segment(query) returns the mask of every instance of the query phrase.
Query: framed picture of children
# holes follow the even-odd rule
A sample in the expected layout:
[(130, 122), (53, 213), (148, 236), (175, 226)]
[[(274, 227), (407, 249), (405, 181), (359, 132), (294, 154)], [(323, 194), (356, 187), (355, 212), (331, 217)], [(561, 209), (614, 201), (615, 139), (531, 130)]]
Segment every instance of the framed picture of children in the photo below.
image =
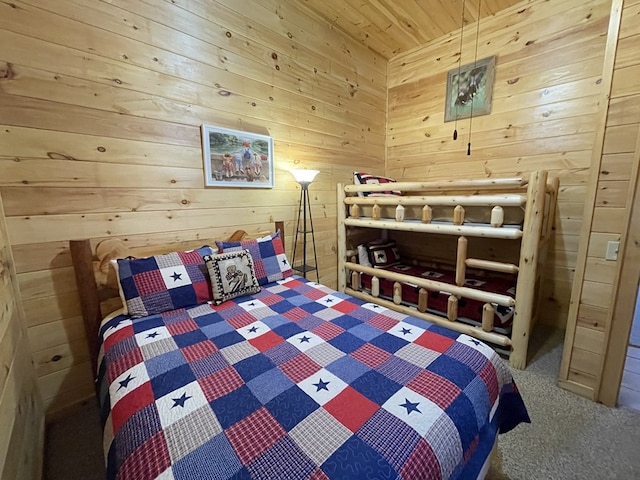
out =
[(274, 188), (274, 181), (273, 139), (265, 135), (239, 131), (210, 125), (202, 125), (202, 144), (206, 187)]

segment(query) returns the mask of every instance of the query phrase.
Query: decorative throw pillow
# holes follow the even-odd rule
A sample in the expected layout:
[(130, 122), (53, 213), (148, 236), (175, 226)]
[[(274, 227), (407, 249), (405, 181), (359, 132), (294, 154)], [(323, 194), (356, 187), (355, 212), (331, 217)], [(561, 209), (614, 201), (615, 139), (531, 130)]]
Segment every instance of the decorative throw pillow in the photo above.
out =
[[(387, 177), (368, 174), (361, 172), (354, 172), (354, 185), (374, 184), (378, 184), (395, 183), (397, 180)], [(400, 196), (402, 192), (395, 190), (390, 190), (382, 192), (358, 192), (358, 196)]]
[(369, 259), (369, 252), (366, 245), (362, 244), (357, 246), (358, 258), (358, 263), (363, 266), (372, 267), (371, 263)]
[(391, 241), (384, 243), (372, 242), (368, 244), (369, 256), (370, 261), (374, 268), (384, 268), (399, 264), (400, 262), (400, 255), (395, 243), (396, 242)]
[(192, 251), (183, 251), (143, 258), (117, 260), (119, 282), (125, 301), (130, 316), (136, 318), (155, 314), (208, 302), (212, 299), (212, 295), (207, 270), (202, 256), (215, 254), (215, 250), (210, 247), (206, 246)]
[(264, 285), (291, 276), (293, 272), (291, 267), (285, 254), (279, 231), (274, 234), (269, 235), (257, 239), (237, 242), (229, 242), (217, 241), (216, 243), (219, 250), (223, 253), (234, 251), (248, 250), (252, 257), (256, 276), (259, 285)]
[(229, 252), (211, 256), (208, 255), (203, 257), (211, 278), (213, 302), (218, 305), (227, 300), (241, 296), (257, 293), (261, 290), (256, 277), (250, 252), (246, 250)]

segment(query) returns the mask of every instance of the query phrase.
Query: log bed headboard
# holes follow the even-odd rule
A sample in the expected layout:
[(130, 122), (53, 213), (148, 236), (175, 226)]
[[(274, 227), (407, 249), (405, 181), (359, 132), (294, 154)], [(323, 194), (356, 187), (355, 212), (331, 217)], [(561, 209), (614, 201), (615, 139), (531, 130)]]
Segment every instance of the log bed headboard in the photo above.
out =
[[(107, 239), (97, 244), (94, 253), (91, 240), (87, 239), (69, 241), (69, 246), (77, 285), (78, 289), (85, 332), (91, 358), (94, 379), (97, 373), (98, 345), (98, 334), (100, 325), (104, 317), (118, 308), (121, 303), (115, 276), (109, 266), (109, 260), (117, 258), (122, 258), (130, 255), (128, 248), (124, 242), (118, 239)], [(225, 240), (230, 241), (237, 241), (248, 238), (247, 233), (243, 230), (238, 230)], [(167, 252), (176, 249), (159, 246), (153, 251), (145, 251), (145, 256)], [(280, 231), (284, 247), (284, 221), (276, 221), (275, 226), (275, 231)], [(202, 240), (192, 241), (191, 247), (181, 244), (179, 248), (197, 248), (203, 244)], [(251, 237), (265, 235), (265, 231)]]

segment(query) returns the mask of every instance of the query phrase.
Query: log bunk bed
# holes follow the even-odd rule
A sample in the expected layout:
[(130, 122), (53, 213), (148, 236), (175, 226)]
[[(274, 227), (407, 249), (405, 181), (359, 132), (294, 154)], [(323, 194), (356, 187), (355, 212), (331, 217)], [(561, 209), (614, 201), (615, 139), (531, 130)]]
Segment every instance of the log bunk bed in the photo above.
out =
[[(558, 178), (548, 179), (547, 171), (534, 171), (527, 177), (419, 182), (405, 182), (338, 185), (338, 289), (357, 298), (411, 315), (471, 336), (490, 344), (499, 352), (508, 356), (512, 367), (522, 369), (526, 366), (529, 337), (537, 315), (543, 269), (554, 217), (558, 188)], [(356, 246), (376, 236), (389, 239), (402, 251), (405, 245), (413, 244), (413, 254), (418, 253), (421, 258), (413, 264), (443, 266), (450, 271), (451, 283), (402, 273), (403, 268), (410, 272), (410, 267), (395, 268), (376, 268), (359, 263)], [(475, 273), (510, 278), (514, 287), (507, 292), (486, 291), (476, 287), (467, 277)], [(448, 258), (443, 259), (441, 254), (433, 264), (423, 250), (430, 241), (432, 245), (449, 242)], [(458, 308), (464, 302), (477, 302), (478, 320), (461, 319), (458, 315)], [(497, 325), (496, 309), (512, 310), (512, 323), (507, 331)], [(445, 295), (439, 312), (430, 306), (430, 299), (438, 295)], [(408, 302), (404, 293), (413, 292), (412, 299)], [(502, 255), (503, 250), (510, 251), (510, 255)], [(480, 251), (477, 258), (469, 256)]]

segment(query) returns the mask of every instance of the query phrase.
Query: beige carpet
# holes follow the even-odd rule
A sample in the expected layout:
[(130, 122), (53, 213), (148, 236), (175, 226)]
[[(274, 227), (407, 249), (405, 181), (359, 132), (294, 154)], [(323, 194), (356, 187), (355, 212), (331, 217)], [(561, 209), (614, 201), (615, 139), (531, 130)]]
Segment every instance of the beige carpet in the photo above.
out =
[[(514, 376), (526, 402), (532, 421), (532, 425), (521, 425), (511, 432), (500, 436), (498, 452), (495, 456), (488, 478), (492, 480), (559, 480), (570, 479), (611, 480), (616, 479), (625, 480), (640, 479), (640, 412), (624, 409), (611, 409), (574, 395), (555, 386), (561, 358), (563, 332), (539, 329), (534, 333), (530, 366), (524, 371), (514, 371)], [(50, 426), (47, 433), (45, 471), (47, 480), (83, 480), (104, 479), (104, 471), (98, 409), (94, 402), (89, 402), (71, 417)]]

